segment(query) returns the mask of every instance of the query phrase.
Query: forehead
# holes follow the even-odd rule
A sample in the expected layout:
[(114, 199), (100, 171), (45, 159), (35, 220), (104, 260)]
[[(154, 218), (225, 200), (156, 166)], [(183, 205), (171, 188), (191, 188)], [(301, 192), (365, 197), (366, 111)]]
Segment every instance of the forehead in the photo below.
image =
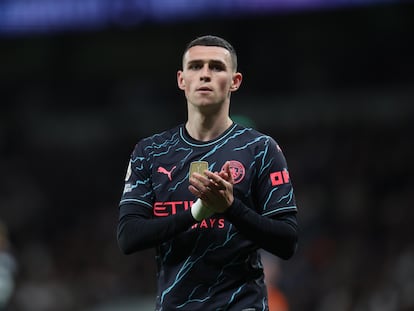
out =
[(183, 63), (187, 63), (191, 61), (199, 60), (208, 61), (212, 60), (221, 61), (227, 64), (231, 64), (231, 57), (230, 52), (226, 49), (221, 47), (215, 46), (193, 46), (185, 53), (183, 59)]

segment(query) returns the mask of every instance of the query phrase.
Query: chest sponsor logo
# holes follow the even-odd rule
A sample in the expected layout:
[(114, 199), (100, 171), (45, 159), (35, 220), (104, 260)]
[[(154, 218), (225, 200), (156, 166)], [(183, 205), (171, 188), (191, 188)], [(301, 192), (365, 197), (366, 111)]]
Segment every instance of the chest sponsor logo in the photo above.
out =
[(192, 205), (194, 203), (191, 201), (168, 201), (164, 202), (155, 202), (153, 206), (153, 212), (154, 216), (159, 217), (164, 217), (177, 214), (177, 212), (182, 211), (188, 210)]
[[(155, 202), (153, 206), (153, 213), (155, 217), (165, 217), (177, 214), (179, 212), (187, 210), (192, 207), (193, 201), (167, 201), (165, 202)], [(222, 229), (225, 227), (225, 223), (224, 218), (209, 218), (201, 221), (201, 222), (195, 224), (190, 228), (194, 229), (198, 228), (199, 229), (207, 229), (211, 228)]]
[(210, 218), (202, 220), (200, 223), (198, 223), (195, 224), (190, 228), (195, 229), (197, 228), (202, 229), (214, 228), (223, 229), (225, 226), (225, 222), (224, 218)]

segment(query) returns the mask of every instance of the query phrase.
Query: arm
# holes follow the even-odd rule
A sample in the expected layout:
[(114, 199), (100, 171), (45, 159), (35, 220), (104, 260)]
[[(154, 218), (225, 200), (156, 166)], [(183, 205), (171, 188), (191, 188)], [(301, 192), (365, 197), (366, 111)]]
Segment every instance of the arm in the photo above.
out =
[(172, 238), (178, 234), (186, 230), (195, 223), (190, 211), (185, 211), (165, 217), (158, 217), (154, 218), (152, 205), (153, 203), (153, 195), (150, 164), (152, 160), (145, 150), (148, 143), (142, 140), (135, 147), (131, 155), (125, 179), (125, 185), (119, 207), (119, 216), (117, 228), (117, 236), (118, 244), (123, 253), (128, 254), (141, 250), (154, 247)]
[(126, 254), (130, 254), (137, 251), (149, 248), (154, 247), (170, 239), (180, 233), (185, 231), (196, 222), (189, 211), (187, 211), (166, 217), (152, 219), (151, 209), (142, 205), (132, 204), (124, 204), (120, 206), (119, 215), (119, 220), (117, 230), (117, 234), (118, 244), (121, 250)]
[(292, 212), (283, 214), (272, 218), (266, 217), (259, 214), (246, 206), (239, 200), (235, 198), (233, 204), (228, 208), (224, 214), (229, 221), (234, 224), (237, 229), (247, 238), (255, 242), (260, 247), (271, 253), (284, 259), (288, 259), (295, 253), (297, 244), (297, 225), (296, 214)]

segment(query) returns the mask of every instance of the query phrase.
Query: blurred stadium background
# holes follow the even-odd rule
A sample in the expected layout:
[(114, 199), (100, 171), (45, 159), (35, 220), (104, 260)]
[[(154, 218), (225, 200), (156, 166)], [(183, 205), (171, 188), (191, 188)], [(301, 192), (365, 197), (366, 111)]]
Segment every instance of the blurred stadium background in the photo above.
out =
[(299, 250), (292, 260), (284, 261), (265, 255), (268, 282), (274, 285), (279, 303), (272, 311), (351, 311), (372, 311), (414, 310), (413, 148), (414, 112), (414, 12), (412, 3), (407, 1), (285, 0), (121, 0), (36, 0), (2, 0), (0, 4), (0, 170), (0, 311), (109, 311), (152, 310), (155, 292), (155, 268), (152, 249), (125, 257), (116, 245), (117, 204), (121, 194), (128, 157), (138, 139), (181, 122), (186, 118), (184, 97), (175, 85), (184, 45), (197, 35), (216, 34), (227, 38), (237, 49), (244, 78), (242, 88), (233, 96), (232, 115), (237, 119), (275, 137), (285, 152), (296, 191), (301, 229)]

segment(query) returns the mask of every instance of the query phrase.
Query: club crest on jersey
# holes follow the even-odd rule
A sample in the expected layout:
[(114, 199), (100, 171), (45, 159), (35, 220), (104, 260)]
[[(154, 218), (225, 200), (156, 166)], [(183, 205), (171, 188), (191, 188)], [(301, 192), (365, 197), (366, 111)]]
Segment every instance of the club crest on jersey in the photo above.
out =
[(240, 182), (244, 179), (245, 175), (245, 168), (241, 162), (235, 160), (231, 160), (229, 161), (230, 165), (230, 170), (233, 178), (234, 184), (236, 184)]

